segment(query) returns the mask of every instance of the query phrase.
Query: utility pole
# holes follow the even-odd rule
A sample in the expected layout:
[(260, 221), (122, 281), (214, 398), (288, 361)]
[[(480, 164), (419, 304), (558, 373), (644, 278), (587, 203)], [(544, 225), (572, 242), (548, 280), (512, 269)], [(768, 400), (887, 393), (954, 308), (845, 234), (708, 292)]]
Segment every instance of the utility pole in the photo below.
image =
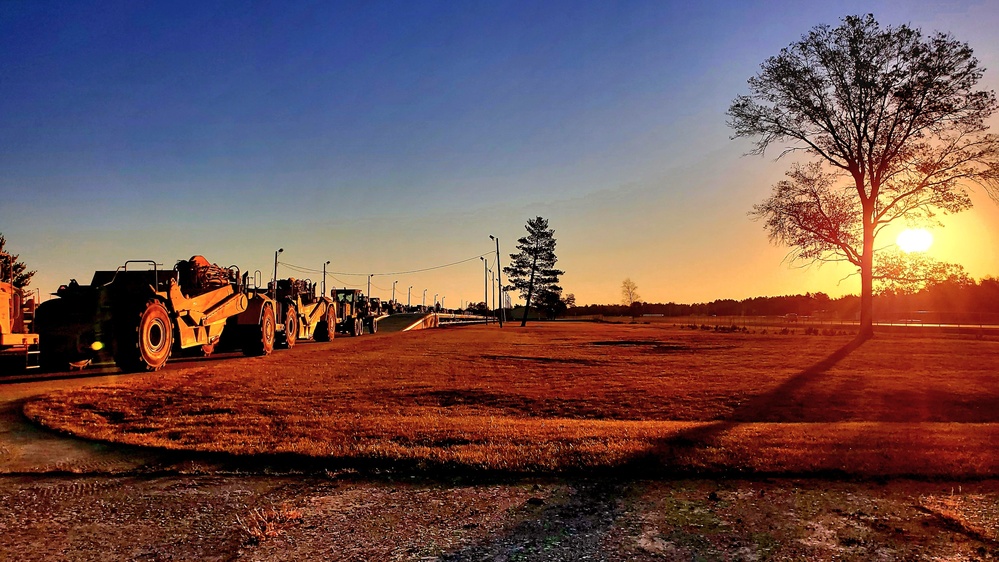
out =
[(277, 279), (278, 259), (278, 255), (283, 252), (283, 248), (281, 248), (275, 252), (274, 262), (273, 285), (271, 298), (276, 301), (277, 299), (276, 295), (277, 287)]
[(485, 285), (484, 292), (484, 303), (488, 312), (489, 305), (488, 290), (489, 284), (488, 265), (488, 261), (484, 257), (480, 256), (480, 260), (483, 262), (484, 268), (484, 281)]
[(496, 308), (496, 278), (493, 270), (490, 270), (490, 279), (492, 286), (492, 307), (494, 311)]
[(411, 308), (411, 290), (414, 286), (409, 286), (408, 291), (407, 304), (407, 308)]
[(490, 239), (495, 240), (496, 248), (496, 261), (495, 266), (497, 270), (497, 274), (499, 286), (500, 298), (500, 309), (499, 324), (501, 328), (505, 320), (505, 315), (504, 296), (505, 292), (502, 285), (500, 259), (499, 238), (489, 234)]
[(323, 266), (323, 274), (321, 296), (326, 297), (326, 266), (332, 262), (328, 259)]

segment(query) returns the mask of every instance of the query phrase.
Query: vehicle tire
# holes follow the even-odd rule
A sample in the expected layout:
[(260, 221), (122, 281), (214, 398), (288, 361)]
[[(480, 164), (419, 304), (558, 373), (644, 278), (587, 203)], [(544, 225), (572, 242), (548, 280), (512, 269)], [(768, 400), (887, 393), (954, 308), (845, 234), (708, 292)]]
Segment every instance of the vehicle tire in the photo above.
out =
[(69, 367), (69, 354), (66, 348), (66, 343), (56, 335), (60, 320), (66, 319), (68, 307), (61, 299), (53, 299), (42, 303), (37, 307), (34, 325), (34, 330), (39, 336), (40, 365), (43, 372), (66, 371)]
[(297, 342), (299, 327), (299, 319), (297, 311), (294, 306), (288, 306), (285, 313), (284, 336), (284, 346), (289, 349), (293, 348)]
[(371, 317), (368, 321), (369, 334), (373, 334), (377, 333), (377, 323), (375, 319)]
[(156, 371), (164, 366), (171, 354), (173, 341), (172, 323), (167, 309), (161, 301), (153, 300), (148, 302), (139, 315), (138, 323), (131, 327), (127, 321), (117, 329), (114, 345), (114, 361), (123, 372)]
[(361, 319), (355, 318), (353, 322), (353, 336), (357, 337), (363, 335), (363, 323)]
[(276, 321), (274, 310), (271, 304), (266, 304), (263, 308), (259, 325), (247, 327), (244, 335), (243, 350), (244, 355), (249, 356), (255, 356), (268, 355), (274, 350)]
[(335, 313), (329, 308), (323, 319), (317, 322), (314, 332), (314, 340), (318, 342), (324, 342), (333, 340), (335, 338), (336, 330), (336, 320)]

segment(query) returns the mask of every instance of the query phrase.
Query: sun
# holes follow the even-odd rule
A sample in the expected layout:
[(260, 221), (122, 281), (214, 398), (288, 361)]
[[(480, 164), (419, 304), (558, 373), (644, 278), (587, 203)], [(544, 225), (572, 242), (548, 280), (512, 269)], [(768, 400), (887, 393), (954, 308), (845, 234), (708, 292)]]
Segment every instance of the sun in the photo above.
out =
[(917, 229), (907, 229), (901, 232), (896, 239), (896, 243), (901, 250), (906, 253), (920, 252), (924, 252), (929, 249), (933, 242), (933, 235), (926, 229), (919, 228)]

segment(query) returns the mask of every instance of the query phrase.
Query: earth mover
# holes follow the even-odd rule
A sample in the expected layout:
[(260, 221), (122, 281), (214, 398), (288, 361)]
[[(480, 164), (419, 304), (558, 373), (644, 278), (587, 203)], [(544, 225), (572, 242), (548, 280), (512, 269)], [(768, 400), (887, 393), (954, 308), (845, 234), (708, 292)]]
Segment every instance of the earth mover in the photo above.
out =
[(337, 326), (336, 308), (330, 298), (325, 296), (315, 296), (316, 284), (309, 281), (290, 278), (278, 280), (276, 288), (277, 319), (278, 325), (284, 328), (278, 332), (278, 341), (288, 348), (293, 347), (297, 340), (329, 341), (334, 338)]
[(2, 371), (7, 369), (16, 372), (39, 367), (39, 336), (31, 331), (36, 304), (35, 298), (25, 298), (23, 291), (15, 286), (9, 281), (0, 281), (0, 358), (4, 358)]
[(374, 334), (377, 330), (377, 324), (368, 299), (359, 289), (333, 289), (331, 293), (335, 307), (335, 315), (339, 322), (335, 331), (353, 336), (361, 336), (364, 332), (364, 327), (367, 326), (369, 333)]
[(236, 266), (225, 268), (211, 263), (201, 256), (194, 256), (189, 260), (179, 260), (173, 270), (161, 270), (155, 262), (148, 260), (130, 260), (114, 271), (96, 271), (90, 285), (80, 285), (74, 280), (58, 289), (57, 298), (41, 304), (37, 310), (36, 324), (39, 335), (42, 366), (48, 369), (65, 369), (67, 365), (81, 368), (92, 361), (110, 358), (123, 372), (157, 371), (166, 363), (173, 350), (199, 348), (204, 355), (211, 354), (220, 342), (228, 341), (230, 347), (240, 347), (245, 355), (267, 355), (273, 350), (275, 338), (275, 309), (273, 301), (265, 295), (247, 291), (245, 274), (242, 279)]

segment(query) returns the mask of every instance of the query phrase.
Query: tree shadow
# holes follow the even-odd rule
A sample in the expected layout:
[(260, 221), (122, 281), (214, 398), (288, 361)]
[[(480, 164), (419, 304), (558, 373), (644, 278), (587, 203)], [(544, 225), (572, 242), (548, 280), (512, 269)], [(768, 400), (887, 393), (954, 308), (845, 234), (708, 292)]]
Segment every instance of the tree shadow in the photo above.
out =
[(757, 395), (737, 408), (729, 415), (717, 421), (699, 425), (662, 440), (628, 464), (630, 468), (643, 472), (650, 470), (656, 472), (692, 466), (692, 462), (698, 454), (698, 449), (705, 446), (739, 425), (780, 420), (774, 420), (800, 392), (864, 344), (867, 340), (858, 338), (853, 340), (820, 361), (795, 374), (770, 391)]

